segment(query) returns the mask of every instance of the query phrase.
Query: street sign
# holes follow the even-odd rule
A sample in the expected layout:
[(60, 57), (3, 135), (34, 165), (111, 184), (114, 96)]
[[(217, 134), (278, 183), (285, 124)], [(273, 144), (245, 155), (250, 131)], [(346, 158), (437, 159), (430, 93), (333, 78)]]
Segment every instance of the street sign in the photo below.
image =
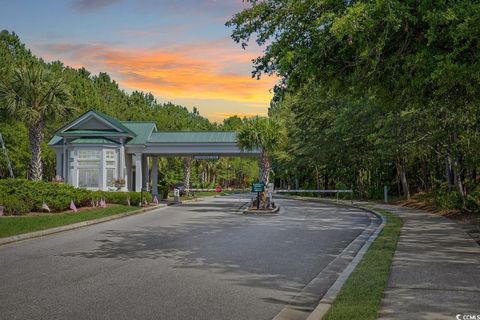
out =
[(196, 156), (194, 156), (194, 159), (197, 160), (215, 160), (219, 159), (219, 156), (200, 155)]
[(252, 192), (262, 192), (264, 191), (265, 187), (264, 183), (255, 183), (253, 184), (252, 185)]
[(222, 190), (221, 186), (217, 186), (215, 189), (215, 192), (219, 193), (223, 191)]

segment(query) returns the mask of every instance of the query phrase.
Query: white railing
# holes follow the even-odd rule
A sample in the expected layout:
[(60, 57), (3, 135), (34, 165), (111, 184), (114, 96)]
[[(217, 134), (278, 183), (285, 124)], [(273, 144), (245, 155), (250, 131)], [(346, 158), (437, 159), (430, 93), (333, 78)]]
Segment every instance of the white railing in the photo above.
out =
[(336, 202), (340, 201), (339, 200), (339, 194), (342, 193), (350, 193), (350, 200), (353, 205), (353, 190), (349, 189), (343, 190), (329, 190), (309, 189), (277, 189), (272, 192), (274, 193), (335, 193), (336, 195)]
[(216, 192), (216, 189), (202, 188), (190, 188), (188, 189), (184, 189), (184, 191), (189, 192)]
[(353, 190), (327, 190), (309, 189), (276, 189), (275, 188), (274, 193), (353, 193)]

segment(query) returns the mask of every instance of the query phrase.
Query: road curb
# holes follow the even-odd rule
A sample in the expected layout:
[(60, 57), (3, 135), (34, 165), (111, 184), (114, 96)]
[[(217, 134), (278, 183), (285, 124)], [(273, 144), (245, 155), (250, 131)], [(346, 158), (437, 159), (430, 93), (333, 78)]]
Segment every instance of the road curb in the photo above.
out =
[(357, 253), (353, 259), (343, 271), (334, 283), (323, 296), (318, 305), (314, 310), (307, 318), (306, 320), (319, 320), (323, 318), (330, 308), (343, 286), (357, 266), (362, 261), (363, 257), (385, 226), (386, 222), (385, 217), (375, 210), (361, 206), (334, 203), (339, 206), (341, 206), (360, 209), (371, 213), (380, 218), (382, 222)]
[[(386, 220), (383, 215), (373, 209), (362, 206), (335, 202), (324, 199), (313, 199), (283, 196), (286, 198), (290, 198), (303, 201), (321, 202), (342, 207), (353, 208), (359, 209), (372, 214), (380, 219), (381, 221), (380, 225), (371, 233), (369, 237), (355, 255), (348, 265), (344, 269), (323, 296), (316, 307), (305, 320), (319, 320), (323, 318), (328, 311), (343, 286), (362, 259), (365, 254), (383, 229), (386, 223)], [(286, 311), (284, 317), (280, 312), (273, 320), (293, 319), (297, 318), (294, 314), (290, 314), (290, 310), (286, 310), (284, 309)], [(341, 256), (346, 251), (348, 251), (348, 246), (338, 255)], [(357, 238), (351, 242), (353, 242), (362, 236), (363, 232)], [(315, 281), (318, 277), (318, 276), (311, 281)], [(365, 230), (369, 228), (368, 226)]]
[(276, 208), (270, 211), (266, 212), (261, 212), (261, 209), (252, 209), (248, 208), (244, 210), (243, 209), (243, 214), (263, 215), (276, 215), (279, 213), (280, 207), (281, 206), (277, 206)]
[(129, 216), (147, 212), (167, 207), (166, 205), (158, 205), (153, 207), (148, 208), (144, 208), (119, 214), (109, 216), (97, 219), (84, 221), (73, 224), (36, 231), (3, 238), (0, 238), (0, 245), (31, 239), (48, 235), (71, 230), (80, 228), (113, 220)]

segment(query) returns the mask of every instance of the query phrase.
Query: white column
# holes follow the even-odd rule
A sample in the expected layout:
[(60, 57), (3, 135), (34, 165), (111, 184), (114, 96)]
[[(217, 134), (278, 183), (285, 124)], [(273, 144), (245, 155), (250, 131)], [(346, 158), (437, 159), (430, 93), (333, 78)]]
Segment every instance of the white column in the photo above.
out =
[(145, 189), (143, 190), (148, 191), (149, 191), (149, 172), (148, 161), (148, 157), (147, 155), (143, 155), (142, 162), (142, 185)]
[(158, 156), (153, 156), (152, 159), (152, 177), (151, 175), (152, 181), (152, 194), (154, 195), (158, 195)]
[(100, 167), (99, 186), (98, 190), (106, 190), (106, 185), (107, 187), (106, 180), (106, 151), (105, 149), (101, 149), (101, 153)]
[(66, 138), (63, 138), (63, 158), (62, 173), (62, 177), (65, 183), (67, 183), (67, 168), (68, 162), (67, 155), (66, 142)]
[(144, 168), (146, 176), (145, 189), (146, 191), (150, 191), (150, 176), (149, 161), (149, 157), (147, 156), (145, 156), (145, 163), (146, 167)]
[(124, 176), (126, 189), (129, 191), (132, 191), (133, 189), (133, 184), (134, 182), (132, 180), (133, 175), (132, 174), (132, 155), (127, 153), (125, 156), (125, 174)]
[(126, 191), (127, 189), (127, 185), (126, 176), (125, 171), (126, 173), (125, 156), (125, 151), (124, 142), (122, 138), (121, 140), (121, 144), (119, 150), (119, 166), (117, 174), (118, 174), (118, 179), (122, 179), (125, 180), (125, 184), (121, 189), (122, 191)]
[(69, 167), (67, 175), (70, 177), (68, 178), (70, 182), (73, 186), (77, 187), (79, 186), (78, 171), (78, 151), (73, 148), (72, 148), (69, 153), (69, 158), (68, 163)]
[(62, 151), (58, 150), (56, 150), (56, 176), (61, 177), (63, 176), (62, 163)]
[(135, 165), (136, 173), (135, 186), (135, 190), (136, 192), (140, 192), (142, 188), (142, 153), (135, 153)]

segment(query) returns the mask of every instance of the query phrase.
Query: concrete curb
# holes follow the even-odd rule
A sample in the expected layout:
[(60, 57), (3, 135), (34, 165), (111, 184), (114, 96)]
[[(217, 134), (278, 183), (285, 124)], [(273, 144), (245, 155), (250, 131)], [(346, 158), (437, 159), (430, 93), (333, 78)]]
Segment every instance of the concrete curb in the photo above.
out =
[[(323, 296), (316, 308), (310, 314), (305, 320), (319, 320), (323, 318), (330, 308), (341, 289), (363, 257), (384, 227), (386, 223), (386, 219), (381, 214), (374, 210), (361, 206), (335, 202), (333, 201), (318, 199), (310, 199), (294, 198), (297, 200), (320, 202), (331, 204), (342, 207), (355, 208), (368, 212), (376, 216), (381, 220), (381, 224), (377, 228), (368, 238), (352, 260), (337, 278), (336, 280)], [(347, 246), (341, 254), (348, 250), (348, 246)], [(356, 239), (357, 239), (363, 235), (361, 233)], [(278, 316), (273, 319), (277, 319)]]
[(97, 219), (84, 221), (73, 224), (42, 230), (37, 231), (33, 232), (20, 234), (13, 236), (2, 238), (0, 238), (0, 245), (2, 245), (15, 242), (44, 236), (56, 233), (67, 231), (84, 227), (91, 225), (109, 221), (129, 216), (147, 212), (167, 207), (166, 205), (157, 205), (157, 206), (148, 208), (144, 208), (137, 210), (127, 212), (109, 216)]
[(306, 320), (319, 320), (323, 318), (330, 308), (343, 286), (362, 259), (363, 257), (385, 226), (386, 222), (385, 217), (378, 212), (372, 209), (360, 206), (338, 203), (334, 203), (327, 200), (325, 202), (330, 204), (332, 203), (340, 206), (360, 209), (373, 214), (381, 219), (381, 224), (363, 245), (354, 258), (339, 276), (335, 282), (323, 296), (318, 305)]
[(263, 215), (277, 215), (280, 209), (280, 206), (277, 206), (276, 208), (270, 211), (266, 212), (261, 212), (260, 210), (254, 209), (253, 210), (248, 208), (244, 210), (243, 209), (243, 214)]

